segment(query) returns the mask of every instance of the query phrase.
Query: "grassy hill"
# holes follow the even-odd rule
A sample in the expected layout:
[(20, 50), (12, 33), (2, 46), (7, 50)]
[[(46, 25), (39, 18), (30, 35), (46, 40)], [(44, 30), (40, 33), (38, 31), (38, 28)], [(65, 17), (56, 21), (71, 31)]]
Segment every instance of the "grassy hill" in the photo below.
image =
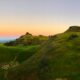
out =
[[(12, 46), (8, 47), (4, 46), (1, 45), (0, 51), (6, 54), (3, 54), (3, 57), (1, 62), (10, 62), (7, 64), (10, 64), (8, 69), (4, 68), (6, 67), (4, 65), (1, 69), (0, 67), (0, 79), (3, 80), (80, 80), (80, 33), (79, 31), (80, 27), (78, 26), (71, 26), (68, 30), (63, 33), (59, 34), (49, 37), (49, 40), (48, 40), (40, 46), (27, 46), (18, 47), (20, 46), (10, 47)], [(19, 64), (17, 66), (13, 66), (16, 65), (16, 60)], [(17, 56), (19, 57), (15, 57), (15, 55)], [(0, 57), (2, 57), (1, 55)], [(14, 55), (14, 59), (13, 57)]]
[(9, 69), (8, 74), (8, 76), (7, 74), (9, 80), (15, 80), (13, 79), (18, 80), (80, 80), (80, 32), (74, 31), (70, 31), (70, 30), (66, 32), (61, 34), (56, 35), (52, 37), (45, 43), (44, 43), (39, 51), (31, 57), (25, 61), (20, 65), (14, 68)]

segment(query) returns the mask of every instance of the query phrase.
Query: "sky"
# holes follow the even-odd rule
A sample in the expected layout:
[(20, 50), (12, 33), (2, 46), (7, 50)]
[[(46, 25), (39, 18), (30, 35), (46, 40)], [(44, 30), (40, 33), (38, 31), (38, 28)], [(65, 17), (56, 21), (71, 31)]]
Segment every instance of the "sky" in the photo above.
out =
[(21, 35), (26, 34), (24, 33), (29, 32), (35, 35), (43, 34), (44, 35), (53, 35), (55, 34), (64, 32), (65, 30), (69, 28), (69, 26), (76, 25), (80, 25), (80, 0), (0, 0), (0, 39), (11, 39), (19, 37)]

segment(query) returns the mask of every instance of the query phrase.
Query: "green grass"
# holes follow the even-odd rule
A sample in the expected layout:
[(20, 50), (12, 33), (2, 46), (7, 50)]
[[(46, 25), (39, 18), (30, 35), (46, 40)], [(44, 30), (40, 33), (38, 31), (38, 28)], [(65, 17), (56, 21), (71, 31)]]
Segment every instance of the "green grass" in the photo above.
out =
[(9, 62), (13, 60), (14, 60), (15, 56), (16, 57), (18, 58), (16, 60), (20, 62), (24, 61), (25, 60), (34, 54), (38, 49), (39, 45), (31, 46), (26, 46), (24, 47), (20, 46), (10, 47), (12, 46), (7, 47), (9, 46), (5, 46), (1, 44), (0, 45), (0, 63), (4, 63)]
[[(15, 68), (10, 69), (9, 71), (9, 75), (13, 77), (10, 77), (11, 80), (14, 80), (14, 77), (16, 77), (16, 79), (15, 80), (19, 80), (17, 79), (26, 80), (54, 80), (58, 78), (62, 79), (65, 78), (68, 80), (80, 80), (80, 32), (66, 32), (68, 33), (64, 33), (62, 34), (56, 35), (56, 38), (54, 39), (52, 38), (42, 45), (42, 48), (38, 51), (39, 52), (35, 54), (24, 62), (19, 66), (18, 66)], [(72, 36), (74, 35), (77, 35), (77, 37)], [(35, 79), (30, 78), (32, 77)], [(32, 75), (33, 73), (33, 77)]]

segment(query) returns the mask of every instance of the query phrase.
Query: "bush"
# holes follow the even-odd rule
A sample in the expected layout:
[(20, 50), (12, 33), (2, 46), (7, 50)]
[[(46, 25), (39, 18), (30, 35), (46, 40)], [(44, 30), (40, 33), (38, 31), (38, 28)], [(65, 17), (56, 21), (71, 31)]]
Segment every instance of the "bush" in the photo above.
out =
[(79, 36), (77, 34), (73, 34), (69, 36), (68, 40), (72, 40), (77, 38)]

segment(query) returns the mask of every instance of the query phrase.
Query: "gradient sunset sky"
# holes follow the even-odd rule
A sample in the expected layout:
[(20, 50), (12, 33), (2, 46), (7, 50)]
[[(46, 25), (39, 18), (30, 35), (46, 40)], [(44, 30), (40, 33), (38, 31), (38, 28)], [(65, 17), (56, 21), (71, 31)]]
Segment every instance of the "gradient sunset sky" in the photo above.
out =
[(74, 25), (80, 25), (80, 0), (0, 0), (0, 39), (5, 38), (3, 39), (8, 38), (14, 38), (26, 33), (27, 32), (29, 32), (35, 35), (41, 34), (46, 35), (52, 35), (58, 33), (64, 32), (69, 26)]

